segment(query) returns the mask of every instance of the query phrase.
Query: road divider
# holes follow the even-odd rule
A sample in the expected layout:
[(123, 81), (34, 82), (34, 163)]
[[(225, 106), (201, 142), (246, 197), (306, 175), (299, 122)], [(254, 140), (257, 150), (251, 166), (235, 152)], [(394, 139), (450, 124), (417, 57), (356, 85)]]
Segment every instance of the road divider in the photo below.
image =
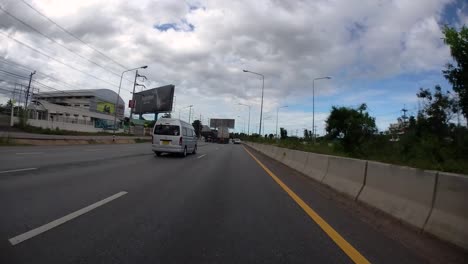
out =
[(340, 192), (350, 196), (354, 199), (358, 196), (359, 193), (362, 189), (364, 184), (366, 169), (366, 165), (367, 161), (363, 160), (329, 156), (328, 159), (328, 167), (325, 176), (322, 181), (325, 184), (331, 187)]
[(102, 200), (88, 206), (51, 222), (39, 227), (22, 234), (9, 239), (9, 241), (13, 246), (32, 238), (45, 232), (53, 228), (63, 224), (88, 212), (95, 209), (116, 199), (128, 193), (126, 191), (122, 191)]
[(436, 180), (436, 171), (428, 171), (376, 162), (368, 161), (366, 183), (358, 199), (358, 200), (377, 208), (420, 229), (422, 229), (426, 220), (430, 213)]
[(253, 143), (245, 143), (256, 150), (267, 150), (266, 155), (304, 174), (313, 179), (326, 185), (339, 192), (343, 193), (360, 202), (367, 204), (425, 232), (464, 248), (468, 250), (468, 176), (442, 172), (430, 171), (370, 161), (310, 153), (271, 146), (267, 147), (263, 144)]
[(203, 157), (207, 155), (208, 154), (204, 154), (199, 156), (198, 155), (197, 159), (203, 158)]
[(463, 247), (468, 249), (468, 178), (464, 175), (439, 172), (438, 175), (433, 208), (426, 225), (424, 231)]
[(312, 153), (308, 153), (307, 160), (305, 164), (304, 170), (304, 174), (317, 181), (322, 182), (322, 181), (325, 176), (327, 172), (329, 159), (329, 156), (325, 155), (318, 154)]

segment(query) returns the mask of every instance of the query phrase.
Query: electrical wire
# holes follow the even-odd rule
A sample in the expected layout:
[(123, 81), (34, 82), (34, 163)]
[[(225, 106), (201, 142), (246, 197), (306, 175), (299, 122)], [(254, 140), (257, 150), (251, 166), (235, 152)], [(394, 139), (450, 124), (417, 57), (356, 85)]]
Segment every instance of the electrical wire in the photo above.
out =
[[(51, 75), (46, 74), (38, 71), (36, 71), (36, 74), (47, 77), (48, 78), (55, 81), (53, 81), (53, 82), (58, 84), (67, 86), (73, 89), (79, 90), (77, 87), (71, 84), (57, 78)], [(13, 67), (27, 71), (33, 72), (34, 70), (25, 66), (0, 58), (0, 63), (3, 63), (9, 65)], [(131, 91), (127, 89), (123, 88), (120, 89), (131, 93)]]
[(116, 61), (103, 53), (81, 39), (54, 21), (38, 10), (24, 0), (21, 0), (24, 4), (47, 20), (52, 23), (66, 33), (82, 43), (102, 56), (113, 62), (114, 64), (118, 65), (124, 69), (128, 69), (129, 68), (125, 66)]
[(23, 42), (18, 40), (13, 37), (2, 32), (0, 32), (0, 34), (7, 37), (21, 45), (22, 45), (34, 51), (35, 52), (40, 54), (63, 65), (81, 73), (93, 78), (102, 82), (104, 82), (115, 87), (120, 87), (108, 81), (102, 79), (98, 77), (88, 73), (75, 67), (65, 63), (55, 58), (36, 49)]
[[(120, 78), (120, 74), (117, 73), (110, 70), (95, 62), (90, 59), (85, 57), (78, 53), (68, 48), (57, 41), (53, 39), (47, 35), (39, 31), (39, 30), (27, 23), (15, 16), (0, 6), (0, 10), (1, 10), (6, 14), (17, 21), (44, 37), (63, 48), (68, 51), (85, 60), (106, 71)], [(132, 81), (128, 79), (124, 79), (127, 81), (132, 82)]]

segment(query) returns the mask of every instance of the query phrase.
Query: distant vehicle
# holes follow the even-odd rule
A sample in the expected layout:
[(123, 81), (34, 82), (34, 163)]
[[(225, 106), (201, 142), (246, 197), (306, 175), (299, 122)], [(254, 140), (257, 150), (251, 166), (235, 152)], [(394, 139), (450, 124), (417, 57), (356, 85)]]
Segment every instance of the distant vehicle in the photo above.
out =
[(158, 157), (163, 153), (176, 153), (182, 155), (184, 158), (189, 153), (196, 154), (197, 148), (197, 139), (194, 127), (190, 124), (179, 119), (161, 118), (155, 124), (152, 135), (152, 150)]
[(241, 142), (242, 141), (238, 138), (234, 138), (236, 139), (233, 139), (233, 143), (236, 144), (240, 144)]
[(218, 130), (217, 135), (218, 139), (218, 143), (224, 144), (228, 144), (229, 142), (229, 129), (226, 127), (219, 127)]

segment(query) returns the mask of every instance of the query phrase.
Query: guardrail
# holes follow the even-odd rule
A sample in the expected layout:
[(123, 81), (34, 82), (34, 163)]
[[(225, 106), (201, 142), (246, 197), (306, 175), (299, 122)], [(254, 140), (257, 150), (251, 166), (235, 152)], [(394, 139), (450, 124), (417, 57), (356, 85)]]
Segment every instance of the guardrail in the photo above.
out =
[(248, 142), (243, 143), (266, 155), (304, 174), (313, 179), (329, 186), (339, 192), (344, 194), (357, 201), (364, 203), (380, 210), (400, 220), (425, 232), (468, 250), (468, 176), (464, 175), (418, 169), (370, 161), (318, 154), (283, 148), (274, 146)]

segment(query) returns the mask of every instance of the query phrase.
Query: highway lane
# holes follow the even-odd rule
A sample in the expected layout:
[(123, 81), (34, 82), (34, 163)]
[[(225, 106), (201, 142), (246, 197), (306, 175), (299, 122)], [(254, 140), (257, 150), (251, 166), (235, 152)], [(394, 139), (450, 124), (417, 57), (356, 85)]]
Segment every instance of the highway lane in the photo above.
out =
[(110, 159), (140, 155), (151, 154), (149, 144), (141, 143), (137, 144), (91, 145), (48, 146), (6, 147), (0, 148), (0, 176), (3, 171), (15, 170), (19, 170), (27, 168), (38, 168), (52, 166), (56, 166), (60, 164), (76, 164), (80, 162), (84, 162)]
[[(350, 258), (259, 165), (240, 145), (225, 145), (209, 144), (199, 149), (199, 153), (183, 159), (171, 156), (158, 158), (151, 155), (148, 144), (138, 144), (138, 151), (132, 150), (133, 156), (124, 156), (85, 162), (81, 160), (74, 165), (71, 159), (85, 148), (74, 148), (64, 161), (48, 165), (46, 169), (0, 174), (0, 210), (3, 214), (0, 220), (0, 263), (311, 263), (352, 263)], [(280, 178), (290, 185), (366, 259), (375, 263), (425, 263), (424, 259), (398, 242), (378, 232), (331, 200), (310, 189), (311, 196), (302, 192), (310, 185), (308, 180), (258, 158), (280, 174)], [(125, 194), (80, 216), (13, 246), (8, 240), (121, 192)], [(113, 151), (126, 152), (124, 145), (115, 145)], [(68, 146), (56, 152), (66, 153)]]

